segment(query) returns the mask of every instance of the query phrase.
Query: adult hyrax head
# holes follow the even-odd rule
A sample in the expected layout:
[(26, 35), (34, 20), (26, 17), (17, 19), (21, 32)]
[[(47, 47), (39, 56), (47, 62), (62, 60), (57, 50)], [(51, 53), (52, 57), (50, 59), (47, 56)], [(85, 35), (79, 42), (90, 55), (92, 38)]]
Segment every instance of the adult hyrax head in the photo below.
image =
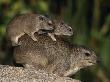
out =
[(75, 73), (79, 70), (86, 67), (94, 65), (97, 63), (97, 58), (96, 54), (92, 49), (84, 47), (85, 46), (74, 46), (74, 48), (72, 48), (72, 51), (70, 59), (71, 64), (70, 65), (70, 69), (63, 75), (66, 76), (70, 76)]

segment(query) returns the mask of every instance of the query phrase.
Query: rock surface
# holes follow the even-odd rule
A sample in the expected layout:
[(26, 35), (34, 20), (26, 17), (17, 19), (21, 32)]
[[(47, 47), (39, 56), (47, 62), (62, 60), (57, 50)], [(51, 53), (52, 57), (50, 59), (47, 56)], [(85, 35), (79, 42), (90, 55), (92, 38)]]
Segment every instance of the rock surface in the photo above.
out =
[(28, 69), (21, 67), (14, 67), (7, 65), (0, 65), (0, 82), (81, 82), (81, 81), (69, 78), (70, 77), (60, 77), (54, 74), (47, 73), (42, 70), (37, 71), (34, 69)]

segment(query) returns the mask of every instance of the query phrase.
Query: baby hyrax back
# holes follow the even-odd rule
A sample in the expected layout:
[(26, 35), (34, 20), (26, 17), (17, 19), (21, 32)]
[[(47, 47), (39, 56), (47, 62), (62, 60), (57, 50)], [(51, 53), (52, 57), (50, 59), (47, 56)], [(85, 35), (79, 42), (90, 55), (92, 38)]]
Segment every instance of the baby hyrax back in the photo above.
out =
[(73, 34), (73, 29), (67, 24), (63, 21), (59, 21), (55, 20), (53, 21), (55, 25), (55, 27), (54, 32), (50, 33), (47, 34), (54, 40), (52, 41), (56, 41), (56, 39), (54, 35), (61, 36), (72, 36)]
[(48, 18), (42, 15), (31, 13), (27, 13), (29, 14), (24, 14), (18, 15), (13, 18), (8, 25), (6, 31), (7, 29), (7, 33), (8, 39), (12, 40), (11, 41), (13, 46), (20, 45), (20, 43), (18, 41), (19, 38), (25, 34), (28, 34), (34, 41), (38, 41), (37, 40), (34, 36), (34, 33), (37, 32), (42, 29), (47, 30), (53, 30), (53, 28), (52, 21)]

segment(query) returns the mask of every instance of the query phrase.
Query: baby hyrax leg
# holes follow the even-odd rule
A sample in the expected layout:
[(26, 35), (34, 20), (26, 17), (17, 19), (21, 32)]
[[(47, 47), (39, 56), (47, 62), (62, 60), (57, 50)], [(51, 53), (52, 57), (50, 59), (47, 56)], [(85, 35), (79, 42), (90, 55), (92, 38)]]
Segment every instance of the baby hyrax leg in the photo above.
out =
[(49, 33), (48, 32), (49, 38), (50, 36), (52, 40), (55, 41), (56, 41), (56, 39), (54, 35), (55, 34)]
[(18, 39), (18, 37), (13, 37), (11, 41), (12, 41), (12, 46), (16, 46), (20, 45), (18, 42), (19, 37)]
[(27, 34), (35, 41), (39, 41), (35, 38), (34, 33), (36, 32), (32, 32), (30, 33)]
[(18, 41), (21, 36), (25, 34), (23, 33), (12, 37), (11, 39), (12, 43), (12, 46), (16, 46), (21, 45)]

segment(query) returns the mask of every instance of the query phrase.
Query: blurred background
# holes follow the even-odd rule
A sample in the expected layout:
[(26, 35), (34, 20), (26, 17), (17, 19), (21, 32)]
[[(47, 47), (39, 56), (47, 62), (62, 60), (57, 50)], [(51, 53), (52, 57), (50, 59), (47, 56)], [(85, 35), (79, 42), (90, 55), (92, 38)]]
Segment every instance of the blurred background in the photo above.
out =
[(5, 34), (5, 30), (8, 23), (12, 18), (15, 14), (22, 13), (33, 12), (31, 11), (37, 12), (43, 14), (48, 14), (50, 17), (63, 20), (67, 23), (74, 29), (76, 33), (75, 34), (70, 40), (72, 43), (76, 43), (80, 45), (84, 45), (91, 48), (95, 50), (98, 54), (97, 54), (100, 59), (100, 62), (95, 66), (90, 68), (84, 69), (80, 71), (73, 76), (74, 78), (82, 80), (82, 82), (110, 82), (110, 40), (110, 0), (0, 0), (0, 63), (3, 64), (9, 64), (11, 61), (11, 56), (12, 52), (11, 50), (7, 48)]

